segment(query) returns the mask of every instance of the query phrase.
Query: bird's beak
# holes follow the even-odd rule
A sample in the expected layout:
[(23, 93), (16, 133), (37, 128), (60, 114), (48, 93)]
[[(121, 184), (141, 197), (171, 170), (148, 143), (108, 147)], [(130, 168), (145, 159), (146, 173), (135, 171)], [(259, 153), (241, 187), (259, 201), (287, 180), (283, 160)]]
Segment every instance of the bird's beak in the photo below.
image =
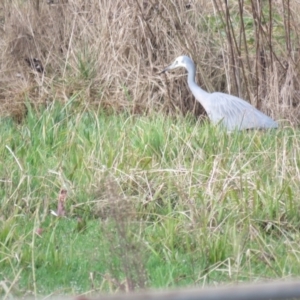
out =
[(158, 74), (162, 74), (166, 72), (171, 69), (172, 69), (172, 65), (170, 65), (167, 67)]
[(174, 69), (178, 67), (178, 64), (176, 60), (172, 63), (172, 64), (167, 67), (158, 74), (160, 74), (164, 73), (170, 70)]

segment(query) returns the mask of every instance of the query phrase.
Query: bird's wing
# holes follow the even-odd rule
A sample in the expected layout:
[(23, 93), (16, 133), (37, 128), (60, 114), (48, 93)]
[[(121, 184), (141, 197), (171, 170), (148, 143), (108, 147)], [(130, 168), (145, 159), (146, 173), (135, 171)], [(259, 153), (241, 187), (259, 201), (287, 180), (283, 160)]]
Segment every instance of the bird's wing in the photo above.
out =
[(206, 104), (205, 108), (210, 118), (213, 123), (220, 123), (229, 130), (239, 129), (260, 128), (277, 128), (278, 124), (269, 117), (258, 110), (249, 103), (237, 97), (228, 94), (220, 93), (216, 92), (209, 95)]

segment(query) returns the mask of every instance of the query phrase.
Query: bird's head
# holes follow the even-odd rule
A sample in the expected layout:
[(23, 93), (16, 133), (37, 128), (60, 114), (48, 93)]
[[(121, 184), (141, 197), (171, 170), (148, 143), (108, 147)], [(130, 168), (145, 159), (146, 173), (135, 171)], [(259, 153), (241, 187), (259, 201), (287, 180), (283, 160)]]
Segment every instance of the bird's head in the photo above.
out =
[(178, 56), (173, 63), (164, 69), (161, 73), (164, 73), (168, 71), (176, 68), (183, 67), (187, 70), (189, 65), (194, 65), (193, 61), (187, 56)]

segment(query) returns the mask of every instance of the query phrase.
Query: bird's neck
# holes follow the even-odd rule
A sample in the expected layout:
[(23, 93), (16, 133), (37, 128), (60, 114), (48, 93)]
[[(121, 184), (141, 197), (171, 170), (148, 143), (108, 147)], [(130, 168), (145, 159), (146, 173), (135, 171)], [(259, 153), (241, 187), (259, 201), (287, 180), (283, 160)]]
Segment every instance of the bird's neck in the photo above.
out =
[(195, 81), (196, 71), (195, 73), (195, 68), (188, 70), (188, 82), (189, 86), (191, 84), (196, 84)]
[(192, 68), (188, 70), (188, 85), (189, 87), (198, 102), (199, 101), (203, 106), (207, 96), (209, 93), (204, 90), (197, 85), (195, 81), (195, 74), (196, 76), (195, 68)]

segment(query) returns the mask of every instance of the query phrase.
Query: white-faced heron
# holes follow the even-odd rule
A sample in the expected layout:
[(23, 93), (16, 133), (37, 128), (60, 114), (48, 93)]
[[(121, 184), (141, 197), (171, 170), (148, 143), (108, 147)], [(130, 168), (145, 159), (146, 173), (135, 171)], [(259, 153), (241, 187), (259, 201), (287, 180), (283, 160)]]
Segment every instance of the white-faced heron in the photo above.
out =
[(246, 101), (235, 96), (219, 92), (209, 93), (205, 91), (196, 84), (195, 79), (196, 70), (194, 62), (188, 56), (179, 56), (171, 65), (164, 69), (161, 73), (180, 67), (184, 67), (188, 72), (188, 85), (196, 100), (199, 101), (206, 111), (212, 123), (217, 124), (219, 123), (229, 131), (235, 130), (252, 129), (277, 128), (279, 124), (258, 110)]

